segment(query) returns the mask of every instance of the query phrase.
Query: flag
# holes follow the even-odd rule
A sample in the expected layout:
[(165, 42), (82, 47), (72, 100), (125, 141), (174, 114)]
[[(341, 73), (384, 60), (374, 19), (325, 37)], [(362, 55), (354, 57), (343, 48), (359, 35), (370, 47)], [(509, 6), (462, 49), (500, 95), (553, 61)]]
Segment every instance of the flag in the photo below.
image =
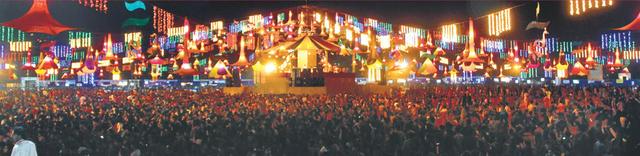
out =
[(536, 9), (536, 18), (537, 20), (540, 12), (540, 4), (538, 1)]
[(547, 27), (550, 23), (549, 21), (545, 22), (531, 21), (533, 22), (531, 22), (527, 25), (526, 30), (532, 29), (534, 28), (539, 29), (543, 29)]

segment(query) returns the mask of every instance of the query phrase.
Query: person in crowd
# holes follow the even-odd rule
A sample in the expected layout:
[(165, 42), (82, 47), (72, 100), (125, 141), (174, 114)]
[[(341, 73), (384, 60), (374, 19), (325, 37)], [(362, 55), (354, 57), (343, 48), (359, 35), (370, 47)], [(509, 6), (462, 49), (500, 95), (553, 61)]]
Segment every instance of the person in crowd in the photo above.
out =
[(23, 136), (25, 136), (25, 133), (24, 128), (19, 126), (12, 129), (9, 134), (12, 140), (15, 142), (13, 148), (11, 152), (11, 156), (35, 156), (39, 155), (37, 153), (36, 146), (32, 141), (24, 139)]
[[(0, 155), (21, 151), (23, 147), (33, 150), (33, 154), (50, 155), (266, 155), (287, 156), (310, 155), (345, 155), (364, 156), (393, 155), (585, 155), (633, 155), (640, 151), (638, 114), (640, 94), (636, 88), (607, 86), (599, 87), (499, 85), (435, 85), (382, 94), (358, 95), (343, 94), (331, 95), (260, 95), (256, 94), (228, 95), (215, 88), (206, 88), (198, 90), (171, 88), (125, 90), (93, 88), (69, 88), (38, 90), (0, 90), (0, 151)], [(9, 136), (28, 138), (33, 141), (7, 142)]]

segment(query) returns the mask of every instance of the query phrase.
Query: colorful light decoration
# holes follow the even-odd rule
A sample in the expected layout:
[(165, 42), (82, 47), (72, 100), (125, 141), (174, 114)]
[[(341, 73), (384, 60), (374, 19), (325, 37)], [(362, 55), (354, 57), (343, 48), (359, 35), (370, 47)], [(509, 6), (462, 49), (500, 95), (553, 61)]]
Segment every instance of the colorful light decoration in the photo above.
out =
[(54, 54), (56, 57), (63, 58), (71, 57), (72, 51), (71, 47), (66, 45), (57, 45), (52, 47), (51, 50)]
[(192, 32), (191, 33), (191, 40), (198, 41), (209, 39), (213, 37), (213, 33), (210, 31), (208, 27), (201, 25), (197, 25), (195, 30)]
[(614, 51), (614, 49), (619, 49), (624, 51), (628, 51), (635, 47), (634, 43), (636, 42), (632, 41), (631, 31), (625, 31), (621, 32), (616, 32), (601, 34), (601, 48), (604, 50), (610, 51)]
[(360, 44), (363, 46), (367, 46), (368, 48), (369, 44), (370, 39), (369, 34), (365, 33), (361, 33), (360, 36)]
[(9, 42), (9, 51), (14, 52), (26, 52), (30, 50), (32, 46), (32, 43), (29, 41), (16, 41), (14, 42)]
[(423, 29), (413, 27), (402, 25), (401, 24), (399, 33), (404, 35), (405, 46), (410, 47), (418, 47), (421, 39), (426, 37), (426, 31)]
[(108, 10), (108, 0), (78, 0), (77, 2), (82, 5), (89, 8), (94, 9), (99, 12), (104, 13), (106, 14)]
[(504, 49), (506, 49), (506, 45), (504, 40), (491, 40), (483, 39), (481, 42), (481, 46), (483, 49), (483, 50), (487, 52), (500, 53), (504, 52)]
[(210, 23), (210, 29), (213, 31), (221, 30), (224, 29), (224, 25), (222, 24), (224, 24), (222, 20), (218, 21), (215, 21)]
[(635, 60), (633, 61), (638, 62), (639, 59), (640, 61), (640, 51), (636, 50), (634, 51), (623, 51), (623, 59), (628, 60)]
[(173, 27), (175, 15), (163, 9), (162, 9), (155, 6), (153, 8), (153, 28), (158, 32), (167, 32), (169, 28)]
[(442, 34), (441, 38), (442, 42), (458, 42), (458, 34), (457, 25), (455, 24), (451, 24), (449, 25), (445, 25), (441, 27)]
[(511, 21), (510, 10), (512, 9), (507, 9), (494, 13), (488, 15), (488, 27), (489, 35), (492, 36), (498, 36), (503, 32), (511, 30)]
[(124, 42), (127, 43), (135, 43), (140, 44), (142, 41), (142, 33), (140, 32), (131, 32), (129, 33), (125, 33), (124, 36)]
[(10, 27), (0, 26), (0, 41), (4, 42), (17, 41), (24, 41), (25, 39), (25, 33), (21, 31)]
[(256, 14), (258, 15), (253, 15), (249, 16), (249, 20), (248, 21), (254, 25), (254, 28), (257, 28), (262, 27), (263, 23), (263, 16), (260, 14)]
[(587, 11), (595, 9), (602, 7), (602, 8), (612, 6), (613, 4), (613, 0), (569, 0), (570, 4), (570, 16), (579, 15), (586, 12)]
[(391, 47), (391, 39), (390, 35), (386, 34), (388, 35), (383, 35), (378, 37), (378, 38), (380, 41), (380, 48), (385, 49), (387, 49)]
[(72, 48), (76, 48), (91, 47), (92, 45), (92, 33), (88, 32), (69, 32), (69, 43), (71, 47)]

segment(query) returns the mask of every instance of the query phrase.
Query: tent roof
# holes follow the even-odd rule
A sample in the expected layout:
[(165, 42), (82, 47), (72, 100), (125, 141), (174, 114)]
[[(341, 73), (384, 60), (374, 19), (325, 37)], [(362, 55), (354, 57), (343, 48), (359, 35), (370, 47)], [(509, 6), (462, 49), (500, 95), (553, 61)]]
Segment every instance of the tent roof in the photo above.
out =
[(332, 51), (336, 52), (340, 51), (340, 47), (337, 45), (327, 41), (318, 36), (306, 36), (301, 39), (298, 40), (288, 47), (288, 49), (303, 50), (321, 50)]
[(640, 30), (640, 12), (637, 17), (632, 21), (628, 24), (622, 27), (616, 28), (614, 30), (626, 31), (629, 30)]
[(34, 0), (33, 4), (27, 13), (20, 17), (4, 23), (0, 25), (14, 28), (25, 32), (34, 33), (42, 33), (52, 35), (56, 35), (62, 32), (76, 29), (71, 27), (63, 25), (52, 17), (49, 11), (48, 6), (46, 0)]

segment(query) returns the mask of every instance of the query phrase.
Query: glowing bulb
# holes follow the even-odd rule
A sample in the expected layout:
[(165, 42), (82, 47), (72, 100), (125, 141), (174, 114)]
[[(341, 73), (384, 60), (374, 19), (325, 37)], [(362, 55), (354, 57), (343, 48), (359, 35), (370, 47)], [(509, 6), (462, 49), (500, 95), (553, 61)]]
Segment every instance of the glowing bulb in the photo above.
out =
[(277, 68), (276, 69), (276, 64), (272, 62), (269, 63), (264, 66), (264, 70), (266, 73), (270, 73), (275, 72)]

